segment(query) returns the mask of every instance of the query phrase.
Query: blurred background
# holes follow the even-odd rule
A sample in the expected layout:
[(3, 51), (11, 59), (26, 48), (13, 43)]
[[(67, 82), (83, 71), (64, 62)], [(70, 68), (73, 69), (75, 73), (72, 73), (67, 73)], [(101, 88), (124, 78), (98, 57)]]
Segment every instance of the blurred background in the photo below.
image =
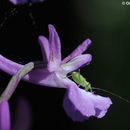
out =
[[(16, 62), (25, 64), (31, 61), (41, 60), (42, 58), (40, 47), (38, 43), (38, 36), (41, 35), (48, 37), (48, 24), (53, 24), (56, 28), (61, 40), (63, 58), (73, 51), (82, 41), (89, 37), (92, 41), (92, 44), (86, 52), (92, 54), (93, 59), (90, 65), (83, 68), (81, 70), (82, 75), (95, 87), (104, 89), (117, 94), (127, 99), (130, 99), (129, 91), (130, 91), (129, 79), (130, 69), (129, 70), (130, 63), (129, 59), (130, 55), (130, 19), (129, 15), (130, 9), (130, 5), (122, 5), (123, 0), (90, 0), (46, 0), (42, 3), (34, 3), (30, 9), (28, 5), (13, 6), (8, 0), (4, 0), (0, 5), (0, 25), (5, 21), (2, 27), (0, 27), (0, 54)], [(65, 129), (92, 130), (123, 130), (121, 129), (128, 130), (130, 129), (129, 121), (130, 111), (130, 104), (127, 103), (109, 94), (95, 90), (99, 94), (103, 96), (108, 96), (112, 99), (113, 103), (105, 117), (101, 119), (92, 118), (81, 123), (72, 121), (66, 114), (62, 106), (63, 97), (65, 93), (65, 89), (52, 88), (40, 86), (21, 81), (10, 101), (10, 105), (12, 120), (16, 112), (17, 104), (21, 96), (29, 102), (31, 111), (31, 125), (30, 130), (45, 130), (53, 128), (54, 129)], [(2, 92), (10, 80), (11, 76), (1, 71), (0, 72), (0, 92)], [(29, 15), (30, 11), (33, 15), (34, 19), (30, 19)], [(12, 16), (11, 10), (15, 8)]]

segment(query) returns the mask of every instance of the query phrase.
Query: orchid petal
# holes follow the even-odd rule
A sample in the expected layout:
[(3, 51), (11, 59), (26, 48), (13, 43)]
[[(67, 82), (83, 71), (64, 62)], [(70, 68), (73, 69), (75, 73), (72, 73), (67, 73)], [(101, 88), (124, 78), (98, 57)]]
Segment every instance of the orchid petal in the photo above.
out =
[(73, 121), (85, 121), (83, 120), (90, 118), (88, 117), (94, 116), (98, 118), (102, 118), (106, 113), (108, 108), (109, 108), (112, 103), (112, 102), (109, 97), (104, 97), (97, 95), (94, 94), (86, 91), (77, 87), (77, 85), (73, 83), (71, 83), (67, 85), (67, 91), (64, 98), (63, 105), (64, 108), (67, 114), (67, 115), (71, 117)]
[(90, 39), (86, 39), (83, 43), (78, 46), (70, 55), (63, 59), (61, 64), (63, 64), (67, 62), (80, 55), (88, 48), (91, 43), (91, 40)]
[(86, 65), (90, 63), (92, 59), (92, 56), (89, 54), (86, 54), (78, 56), (66, 63), (62, 65), (61, 65), (64, 71), (67, 73), (71, 72), (79, 68), (84, 65)]
[(0, 70), (4, 70), (3, 71), (8, 73), (12, 75), (16, 73), (19, 69), (23, 67), (23, 65), (16, 63), (6, 58), (1, 55), (0, 56)]
[(4, 100), (0, 102), (0, 130), (10, 130), (10, 114), (8, 101)]
[(52, 26), (54, 25), (49, 25), (49, 37), (50, 49), (49, 64), (49, 68), (51, 71), (51, 67), (55, 67), (54, 68), (60, 65), (61, 61), (61, 46), (59, 37), (54, 27)]
[(56, 82), (57, 78), (55, 73), (50, 73), (47, 69), (41, 70), (42, 69), (39, 69), (35, 70), (31, 72), (23, 78), (26, 78), (24, 79), (30, 82), (44, 86), (53, 87), (60, 87), (62, 86), (58, 86), (58, 82), (57, 80)]
[(49, 47), (49, 42), (47, 38), (43, 36), (39, 36), (38, 40), (39, 38), (39, 41), (41, 48), (42, 53), (43, 61), (47, 62), (49, 59), (49, 52), (50, 54)]

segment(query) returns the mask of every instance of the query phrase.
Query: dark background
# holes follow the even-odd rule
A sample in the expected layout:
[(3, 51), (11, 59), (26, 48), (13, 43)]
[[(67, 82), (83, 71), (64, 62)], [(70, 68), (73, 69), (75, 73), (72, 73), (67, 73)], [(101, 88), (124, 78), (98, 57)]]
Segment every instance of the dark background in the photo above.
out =
[[(122, 5), (122, 0), (90, 0), (46, 0), (45, 2), (36, 4), (29, 8), (29, 5), (13, 6), (8, 0), (4, 0), (0, 4), (0, 25), (5, 21), (3, 25), (0, 29), (0, 54), (16, 62), (25, 64), (31, 61), (41, 60), (42, 58), (39, 44), (38, 43), (38, 35), (44, 35), (48, 38), (48, 24), (53, 24), (56, 28), (61, 40), (63, 58), (66, 56), (84, 40), (89, 37), (92, 41), (92, 44), (87, 52), (92, 54), (93, 60), (90, 65), (81, 69), (81, 72), (92, 85), (92, 86), (105, 89), (115, 93), (127, 99), (130, 99), (129, 91), (130, 91), (129, 79), (130, 69), (129, 70), (130, 63), (129, 59), (130, 53), (130, 15), (130, 5)], [(103, 96), (110, 96), (113, 102), (113, 104), (104, 118), (101, 119), (91, 118), (82, 123), (72, 121), (66, 114), (62, 106), (63, 97), (65, 93), (65, 89), (52, 88), (36, 85), (21, 81), (9, 102), (10, 105), (12, 121), (15, 113), (18, 100), (23, 97), (29, 102), (32, 113), (32, 119), (31, 130), (35, 130), (62, 129), (95, 130), (95, 129), (100, 130), (130, 130), (129, 120), (130, 112), (130, 104), (127, 103), (115, 97), (103, 92), (95, 91)], [(0, 72), (0, 91), (2, 92), (11, 78), (11, 76), (1, 71)], [(33, 15), (35, 22), (29, 17), (29, 9)], [(13, 8), (17, 8), (13, 15), (10, 13)], [(8, 17), (6, 21), (6, 17)]]

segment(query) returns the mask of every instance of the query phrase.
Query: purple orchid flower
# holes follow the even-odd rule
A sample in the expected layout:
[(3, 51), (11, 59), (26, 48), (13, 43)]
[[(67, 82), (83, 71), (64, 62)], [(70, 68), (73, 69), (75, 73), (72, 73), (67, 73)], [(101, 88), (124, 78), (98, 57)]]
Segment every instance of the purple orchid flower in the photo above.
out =
[[(108, 108), (109, 108), (112, 103), (111, 99), (107, 97), (103, 97), (84, 90), (78, 87), (75, 82), (74, 82), (67, 77), (67, 74), (79, 68), (84, 65), (89, 64), (93, 57), (89, 54), (82, 54), (88, 47), (91, 43), (91, 39), (87, 39), (80, 45), (68, 56), (65, 59), (61, 60), (61, 46), (59, 37), (55, 29), (52, 25), (49, 25), (49, 39), (43, 36), (39, 36), (39, 42), (41, 47), (43, 58), (43, 62), (47, 62), (47, 68), (43, 69), (38, 69), (33, 71), (26, 75), (23, 79), (30, 82), (41, 85), (46, 86), (48, 86), (60, 88), (65, 88), (68, 90), (67, 91), (64, 98), (63, 105), (64, 108), (67, 114), (67, 115), (71, 117), (73, 121), (82, 121), (89, 118), (89, 117), (94, 116), (98, 118), (102, 118), (106, 113)], [(0, 56), (0, 69), (12, 75), (16, 73), (23, 65), (19, 64), (7, 59), (1, 55)]]
[[(29, 0), (8, 0), (15, 5), (28, 3)], [(45, 0), (31, 0), (31, 2), (43, 2)]]

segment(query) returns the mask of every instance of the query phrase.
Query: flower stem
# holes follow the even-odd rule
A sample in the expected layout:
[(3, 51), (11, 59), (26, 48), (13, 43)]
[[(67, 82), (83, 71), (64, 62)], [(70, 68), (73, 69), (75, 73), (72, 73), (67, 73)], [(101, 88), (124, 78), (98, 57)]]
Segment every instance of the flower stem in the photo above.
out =
[(23, 65), (25, 66), (16, 72), (16, 73), (11, 79), (6, 88), (2, 94), (0, 98), (0, 101), (5, 100), (9, 100), (12, 95), (14, 92), (18, 84), (23, 77), (31, 71), (35, 69), (45, 68), (46, 66), (46, 64), (42, 62), (31, 62), (29, 63), (25, 65)]

